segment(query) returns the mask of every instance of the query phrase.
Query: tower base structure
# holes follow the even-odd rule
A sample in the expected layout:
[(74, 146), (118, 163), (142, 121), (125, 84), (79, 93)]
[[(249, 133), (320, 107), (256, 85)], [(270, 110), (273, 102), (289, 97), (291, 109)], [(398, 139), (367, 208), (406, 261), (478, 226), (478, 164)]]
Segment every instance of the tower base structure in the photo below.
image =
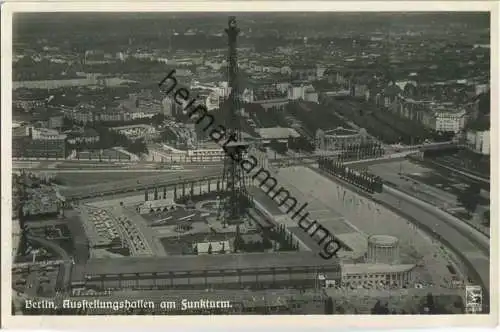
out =
[(241, 224), (252, 201), (246, 189), (246, 175), (244, 169), (240, 166), (240, 162), (244, 157), (248, 148), (248, 143), (240, 142), (232, 142), (224, 146), (227, 155), (224, 162), (223, 177), (223, 183), (226, 183), (225, 191), (227, 195), (220, 206), (218, 215), (218, 219), (222, 221), (224, 226)]

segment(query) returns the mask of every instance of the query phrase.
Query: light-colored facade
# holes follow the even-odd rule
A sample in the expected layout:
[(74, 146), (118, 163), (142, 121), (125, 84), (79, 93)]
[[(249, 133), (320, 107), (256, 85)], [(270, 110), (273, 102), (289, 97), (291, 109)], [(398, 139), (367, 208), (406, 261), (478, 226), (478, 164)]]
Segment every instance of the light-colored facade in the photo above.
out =
[(199, 160), (223, 160), (226, 154), (222, 148), (214, 148), (212, 149), (197, 149), (187, 150), (186, 154), (188, 159)]
[(45, 128), (32, 128), (32, 127), (27, 129), (32, 132), (31, 133), (32, 137), (34, 140), (63, 140), (67, 139), (65, 134), (61, 134), (56, 130)]

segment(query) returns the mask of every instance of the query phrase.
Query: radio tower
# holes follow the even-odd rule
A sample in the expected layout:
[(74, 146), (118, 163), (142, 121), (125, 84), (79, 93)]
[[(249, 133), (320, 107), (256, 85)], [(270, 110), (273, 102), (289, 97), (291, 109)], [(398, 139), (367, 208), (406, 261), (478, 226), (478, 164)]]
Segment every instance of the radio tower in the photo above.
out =
[(225, 30), (228, 36), (228, 83), (230, 90), (228, 108), (226, 127), (226, 137), (233, 137), (236, 142), (231, 142), (225, 145), (225, 149), (226, 157), (224, 163), (222, 182), (226, 184), (226, 190), (227, 196), (224, 200), (219, 209), (218, 218), (223, 222), (223, 227), (227, 227), (228, 224), (241, 224), (244, 216), (249, 205), (249, 200), (245, 185), (245, 176), (243, 168), (239, 165), (238, 160), (242, 160), (244, 154), (248, 148), (248, 144), (242, 142), (241, 131), (241, 127), (238, 115), (240, 108), (240, 93), (238, 83), (237, 52), (236, 47), (236, 42), (240, 29), (237, 27), (236, 18), (232, 16), (228, 20), (228, 26)]

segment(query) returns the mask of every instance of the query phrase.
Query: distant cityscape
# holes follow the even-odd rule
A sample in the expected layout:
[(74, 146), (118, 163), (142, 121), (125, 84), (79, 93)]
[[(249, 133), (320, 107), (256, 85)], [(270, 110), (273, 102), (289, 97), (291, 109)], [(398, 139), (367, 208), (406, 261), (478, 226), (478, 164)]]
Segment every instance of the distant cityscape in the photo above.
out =
[[(488, 13), (242, 13), (229, 17), (222, 13), (16, 13), (13, 19), (13, 90), (12, 94), (13, 222), (12, 314), (17, 315), (286, 314), (444, 314), (489, 313), (490, 187), (490, 17)], [(226, 149), (215, 142), (202, 118), (191, 118), (176, 94), (165, 94), (160, 83), (174, 69), (177, 82), (223, 127), (239, 139)], [(287, 213), (307, 201), (308, 229)], [(255, 159), (257, 174), (245, 173), (230, 155)], [(336, 257), (323, 260), (324, 243), (338, 243)], [(474, 310), (470, 309), (466, 286), (476, 291)]]

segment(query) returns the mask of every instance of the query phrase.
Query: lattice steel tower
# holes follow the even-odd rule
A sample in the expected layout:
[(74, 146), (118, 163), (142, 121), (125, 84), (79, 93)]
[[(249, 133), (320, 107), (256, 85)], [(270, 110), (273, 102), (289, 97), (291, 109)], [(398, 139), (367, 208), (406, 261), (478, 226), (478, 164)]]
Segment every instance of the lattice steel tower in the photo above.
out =
[(237, 37), (240, 31), (237, 25), (235, 17), (230, 16), (228, 20), (228, 26), (225, 30), (228, 36), (228, 84), (230, 91), (228, 107), (226, 126), (226, 138), (233, 137), (230, 143), (224, 145), (226, 156), (224, 163), (223, 176), (223, 182), (227, 195), (224, 201), (220, 206), (218, 215), (225, 228), (229, 224), (241, 224), (250, 201), (246, 190), (244, 169), (239, 164), (238, 160), (242, 159), (248, 148), (248, 144), (242, 142), (241, 127), (239, 115), (237, 114), (240, 110), (240, 91), (238, 81), (237, 50), (236, 45)]

